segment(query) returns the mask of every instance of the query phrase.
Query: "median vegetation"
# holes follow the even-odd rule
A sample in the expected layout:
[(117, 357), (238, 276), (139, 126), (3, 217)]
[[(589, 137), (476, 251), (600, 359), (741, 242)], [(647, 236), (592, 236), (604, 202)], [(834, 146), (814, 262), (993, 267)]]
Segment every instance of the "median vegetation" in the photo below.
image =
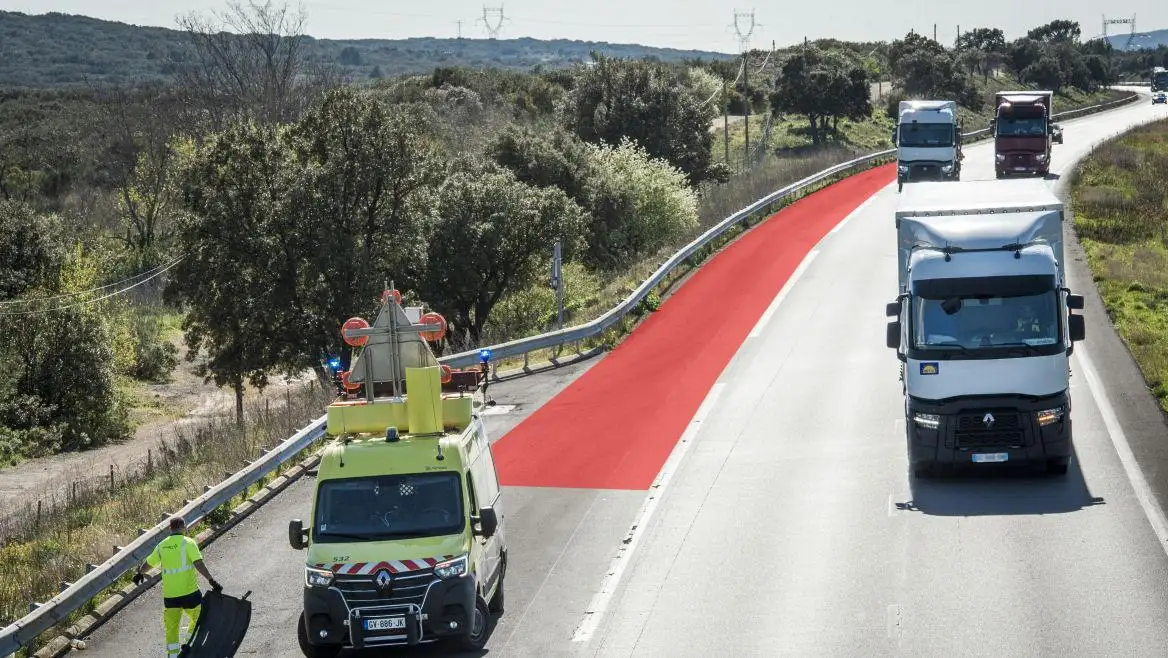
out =
[(1138, 364), (1149, 387), (1164, 410), (1168, 411), (1168, 246), (1168, 121), (1160, 121), (1133, 130), (1102, 145), (1079, 165), (1072, 180), (1072, 200), (1076, 231), (1085, 250), (1092, 273), (1110, 318)]

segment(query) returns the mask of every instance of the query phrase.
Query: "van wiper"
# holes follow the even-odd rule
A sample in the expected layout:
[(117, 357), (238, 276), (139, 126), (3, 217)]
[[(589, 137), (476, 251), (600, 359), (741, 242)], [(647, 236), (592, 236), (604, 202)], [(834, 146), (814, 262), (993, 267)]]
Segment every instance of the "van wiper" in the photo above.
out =
[(380, 539), (379, 535), (360, 534), (348, 533), (320, 532), (318, 536), (334, 537), (347, 539), (362, 540), (368, 541), (371, 540)]
[(925, 349), (953, 349), (965, 353), (969, 351), (969, 348), (957, 342), (942, 342), (940, 343), (927, 343), (924, 345)]
[(1038, 351), (1036, 346), (1023, 342), (1010, 342), (1008, 343), (994, 343), (991, 347), (999, 347), (1008, 348), (1012, 351), (1017, 350), (1021, 351), (1027, 355), (1035, 355)]

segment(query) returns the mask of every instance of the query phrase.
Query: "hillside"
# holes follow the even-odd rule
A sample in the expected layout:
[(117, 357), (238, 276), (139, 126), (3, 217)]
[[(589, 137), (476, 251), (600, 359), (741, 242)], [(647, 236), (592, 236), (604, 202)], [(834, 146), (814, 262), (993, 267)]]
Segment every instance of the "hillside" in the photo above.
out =
[(1133, 36), (1129, 34), (1112, 35), (1107, 38), (1113, 48), (1123, 51), (1146, 49), (1154, 49), (1164, 46), (1168, 46), (1168, 28), (1147, 32), (1138, 32)]
[[(171, 78), (176, 64), (189, 58), (187, 35), (176, 29), (138, 26), (77, 15), (54, 13), (37, 15), (0, 11), (0, 86), (55, 87), (87, 84), (117, 84), (138, 80), (166, 81)], [(536, 66), (561, 67), (589, 60), (591, 51), (622, 58), (655, 58), (669, 62), (695, 58), (728, 59), (734, 55), (710, 52), (647, 47), (642, 45), (569, 40), (507, 39), (502, 40), (418, 38), (399, 40), (333, 40), (308, 38), (308, 60), (312, 63), (334, 65), (349, 78), (360, 79), (431, 71), (438, 66), (494, 67), (524, 71)]]

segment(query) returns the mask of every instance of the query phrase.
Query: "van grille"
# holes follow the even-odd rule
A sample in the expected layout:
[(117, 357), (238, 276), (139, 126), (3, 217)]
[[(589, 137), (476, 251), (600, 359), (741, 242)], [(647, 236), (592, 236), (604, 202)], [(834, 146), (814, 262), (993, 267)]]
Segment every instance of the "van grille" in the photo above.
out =
[(374, 580), (377, 572), (367, 575), (348, 575), (336, 574), (334, 583), (351, 609), (384, 606), (406, 606), (411, 605), (422, 606), (429, 585), (434, 579), (433, 568), (425, 569), (393, 574), (392, 587), (387, 595), (380, 590)]

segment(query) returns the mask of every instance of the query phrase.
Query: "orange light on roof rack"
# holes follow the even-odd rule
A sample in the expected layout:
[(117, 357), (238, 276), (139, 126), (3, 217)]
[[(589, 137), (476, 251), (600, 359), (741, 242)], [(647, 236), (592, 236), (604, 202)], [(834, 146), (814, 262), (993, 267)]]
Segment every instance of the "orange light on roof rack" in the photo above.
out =
[(419, 332), (424, 340), (431, 342), (435, 342), (439, 341), (446, 335), (447, 329), (447, 323), (443, 316), (435, 312), (429, 312), (422, 315), (420, 319), (420, 324), (435, 324), (440, 327), (436, 330)]
[(357, 317), (353, 317), (345, 321), (342, 327), (341, 332), (344, 342), (348, 345), (354, 347), (360, 347), (365, 345), (368, 340), (368, 336), (349, 336), (349, 331), (354, 330), (367, 329), (370, 325), (363, 318)]
[(448, 383), (452, 380), (453, 372), (449, 366), (444, 364), (440, 364), (440, 379), (441, 383)]
[(400, 291), (393, 289), (387, 289), (382, 292), (380, 299), (381, 304), (386, 304), (389, 297), (392, 296), (397, 304), (401, 304), (402, 297)]

